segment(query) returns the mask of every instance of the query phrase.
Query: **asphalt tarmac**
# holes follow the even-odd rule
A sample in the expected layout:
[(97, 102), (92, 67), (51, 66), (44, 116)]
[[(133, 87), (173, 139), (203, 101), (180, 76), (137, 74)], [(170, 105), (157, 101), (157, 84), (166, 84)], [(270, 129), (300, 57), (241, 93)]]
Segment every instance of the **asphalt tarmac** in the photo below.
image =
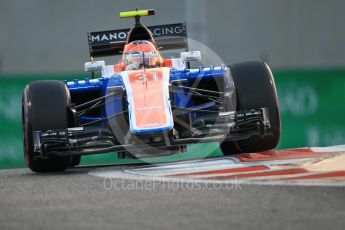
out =
[[(89, 171), (102, 170), (102, 167), (78, 167), (62, 173), (46, 174), (33, 173), (28, 169), (0, 170), (0, 229), (147, 229), (284, 229), (345, 229), (345, 186), (297, 186), (233, 184), (232, 186), (221, 184), (172, 183), (121, 179), (113, 178), (109, 179), (90, 175)], [(112, 165), (112, 169), (121, 169), (127, 166), (117, 167)]]

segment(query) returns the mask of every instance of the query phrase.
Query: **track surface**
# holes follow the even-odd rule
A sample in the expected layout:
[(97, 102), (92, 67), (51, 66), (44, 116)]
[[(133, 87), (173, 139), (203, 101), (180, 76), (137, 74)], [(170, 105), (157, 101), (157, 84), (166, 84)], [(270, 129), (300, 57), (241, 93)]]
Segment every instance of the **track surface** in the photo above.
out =
[[(154, 187), (150, 186), (146, 189), (133, 189), (133, 180), (112, 179), (112, 184), (116, 184), (117, 188), (109, 186), (102, 177), (91, 176), (87, 173), (103, 168), (83, 167), (74, 169), (58, 174), (47, 174), (43, 175), (32, 173), (27, 169), (0, 171), (0, 229), (148, 229), (314, 229), (343, 229), (345, 225), (345, 187), (338, 187), (259, 185), (242, 185), (230, 188), (224, 185), (213, 188), (205, 185), (186, 188), (186, 184), (172, 188), (168, 186), (166, 182), (156, 183)], [(122, 167), (113, 167), (112, 170), (122, 170)]]

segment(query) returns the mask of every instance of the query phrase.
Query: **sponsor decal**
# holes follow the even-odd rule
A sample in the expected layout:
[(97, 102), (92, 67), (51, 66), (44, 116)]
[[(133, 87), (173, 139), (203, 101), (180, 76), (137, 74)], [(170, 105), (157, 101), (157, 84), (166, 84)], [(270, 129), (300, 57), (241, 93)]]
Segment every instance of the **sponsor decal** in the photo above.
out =
[[(107, 31), (93, 32), (89, 33), (89, 39), (90, 45), (97, 45), (113, 43), (120, 42), (125, 42), (128, 36), (128, 34), (130, 30), (128, 29), (123, 29), (121, 30), (113, 30)], [(184, 24), (180, 23), (181, 24), (175, 24), (163, 25), (147, 27), (152, 33), (153, 37), (170, 36), (186, 36), (186, 33)]]
[(309, 117), (313, 115), (318, 111), (319, 103), (319, 97), (317, 91), (312, 83), (311, 84), (301, 83), (293, 81), (289, 81), (282, 84), (278, 85), (278, 90), (281, 113), (289, 113), (296, 117)]

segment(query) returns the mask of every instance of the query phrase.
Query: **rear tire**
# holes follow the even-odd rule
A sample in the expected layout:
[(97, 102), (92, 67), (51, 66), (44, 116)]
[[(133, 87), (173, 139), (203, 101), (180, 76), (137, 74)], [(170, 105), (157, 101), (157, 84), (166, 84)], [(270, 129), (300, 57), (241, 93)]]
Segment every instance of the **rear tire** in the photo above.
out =
[(25, 87), (22, 99), (22, 114), (23, 134), (24, 156), (26, 165), (33, 171), (38, 173), (64, 171), (71, 165), (71, 157), (57, 157), (44, 159), (40, 158), (34, 151), (33, 142), (33, 131), (40, 130), (59, 129), (68, 128), (73, 123), (69, 117), (68, 109), (70, 105), (70, 96), (67, 87), (60, 81), (46, 80), (48, 81), (34, 81)]
[(260, 136), (253, 136), (247, 139), (234, 142), (228, 141), (221, 143), (220, 147), (224, 155), (241, 153), (265, 151), (276, 147), (280, 140), (281, 126), (280, 115), (278, 101), (274, 79), (271, 71), (267, 64), (256, 61), (248, 62), (236, 64), (230, 66), (231, 73), (235, 84), (237, 99), (237, 110), (244, 110), (257, 109), (265, 107), (268, 108), (272, 135), (261, 138)]

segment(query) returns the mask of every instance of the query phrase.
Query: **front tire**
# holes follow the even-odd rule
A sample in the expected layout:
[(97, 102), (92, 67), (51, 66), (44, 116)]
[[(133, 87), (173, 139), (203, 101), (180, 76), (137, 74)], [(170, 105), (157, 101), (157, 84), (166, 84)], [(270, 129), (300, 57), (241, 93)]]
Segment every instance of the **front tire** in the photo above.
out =
[(24, 156), (26, 164), (32, 171), (42, 173), (64, 171), (71, 165), (71, 157), (66, 157), (42, 158), (34, 152), (33, 139), (33, 131), (55, 129), (61, 129), (68, 128), (73, 123), (69, 117), (68, 109), (70, 105), (70, 96), (67, 88), (62, 81), (45, 80), (47, 81), (34, 81), (25, 87), (22, 99), (22, 116), (23, 134)]
[(81, 156), (73, 156), (69, 167), (73, 167), (78, 166), (81, 162)]
[(263, 137), (257, 136), (253, 136), (247, 139), (233, 142), (231, 141), (226, 141), (221, 143), (220, 147), (224, 155), (253, 152), (259, 152), (269, 150), (277, 146), (280, 140), (281, 126), (279, 107), (275, 84), (273, 76), (271, 71), (267, 64), (259, 61), (255, 61), (251, 62), (248, 62), (236, 64), (230, 66), (231, 73), (235, 84), (237, 99), (237, 110), (244, 110), (257, 109), (265, 107), (268, 108), (270, 122), (272, 135)]

